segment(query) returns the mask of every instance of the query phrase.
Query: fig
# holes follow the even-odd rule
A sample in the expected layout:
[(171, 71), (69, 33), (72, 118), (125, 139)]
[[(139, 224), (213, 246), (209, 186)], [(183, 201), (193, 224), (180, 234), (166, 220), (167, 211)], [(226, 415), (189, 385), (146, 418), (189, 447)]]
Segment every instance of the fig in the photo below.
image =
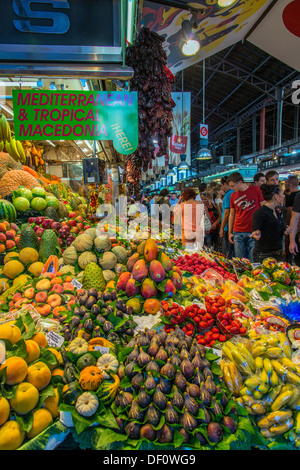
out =
[(167, 333), (162, 329), (158, 334), (158, 336), (161, 342), (161, 344), (165, 344), (164, 343), (167, 337)]
[(137, 345), (135, 345), (133, 349), (133, 351), (131, 351), (131, 352), (128, 356), (128, 361), (133, 361), (133, 360), (138, 358), (139, 354), (139, 350)]
[(87, 341), (88, 342), (92, 337), (91, 333), (88, 332), (83, 330), (82, 334), (81, 332), (81, 337)]
[(210, 406), (211, 402), (211, 398), (212, 398), (210, 394), (206, 388), (204, 384), (204, 382), (202, 382), (200, 386), (200, 398), (202, 402), (205, 406)]
[(144, 378), (143, 373), (139, 372), (132, 378), (131, 383), (131, 385), (134, 390), (139, 390), (141, 387), (142, 382), (143, 384)]
[(124, 311), (123, 310), (123, 301), (121, 299), (117, 299), (115, 305), (116, 309)]
[(184, 358), (186, 359), (183, 359), (180, 365), (180, 369), (185, 378), (187, 379), (191, 378), (194, 374), (194, 368), (192, 364), (189, 360), (190, 359)]
[(168, 357), (167, 362), (162, 368), (161, 367), (160, 373), (164, 376), (171, 380), (172, 379), (174, 378), (176, 370), (175, 369), (174, 365), (170, 363), (170, 359)]
[(183, 375), (178, 369), (175, 375), (174, 383), (178, 389), (182, 392), (186, 391), (187, 381)]
[(132, 402), (130, 409), (128, 414), (129, 418), (133, 420), (142, 422), (144, 418), (145, 412), (146, 411), (140, 410), (138, 403), (135, 399)]
[(145, 332), (150, 339), (151, 341), (153, 337), (157, 334), (156, 330), (152, 329), (148, 329), (146, 326), (145, 331)]
[(109, 333), (110, 331), (114, 329), (114, 328), (113, 324), (109, 321), (106, 321), (103, 325), (103, 330), (105, 334)]
[(90, 288), (87, 293), (89, 295), (87, 296), (92, 296), (96, 298), (96, 300), (98, 296), (98, 292), (96, 288)]
[(93, 296), (89, 296), (86, 301), (85, 303), (85, 307), (90, 310), (94, 304), (96, 304), (97, 301), (95, 297)]
[(115, 343), (116, 344), (122, 344), (118, 336), (115, 332), (111, 331), (108, 335), (106, 339), (111, 342)]
[(117, 374), (120, 380), (122, 380), (125, 376), (125, 367), (123, 363), (121, 361), (118, 368)]
[(186, 389), (189, 395), (194, 398), (198, 398), (200, 395), (200, 387), (198, 385), (194, 384), (187, 384), (187, 389)]
[(209, 367), (210, 369), (211, 364), (210, 363), (206, 358), (206, 357), (201, 358), (203, 359), (204, 368), (205, 367)]
[(179, 357), (178, 352), (176, 349), (172, 355), (170, 354), (171, 358), (170, 356), (170, 363), (175, 366), (178, 367), (180, 366), (181, 361)]
[(143, 331), (143, 333), (139, 335), (138, 342), (139, 345), (142, 346), (148, 346), (150, 343), (150, 339)]
[(122, 311), (118, 310), (117, 310), (115, 314), (117, 317), (122, 318), (124, 317), (124, 313)]
[(114, 289), (112, 292), (111, 290), (111, 300), (114, 301), (117, 299), (117, 293)]
[(125, 431), (128, 435), (130, 439), (139, 439), (140, 435), (140, 430), (141, 426), (133, 421), (131, 422), (129, 422), (125, 427)]
[(206, 388), (211, 395), (215, 395), (216, 393), (216, 386), (214, 382), (213, 381), (210, 376), (205, 380), (204, 384)]
[(177, 346), (177, 348), (181, 351), (183, 350), (181, 349), (185, 349), (187, 350), (188, 345), (184, 338), (181, 338), (179, 341), (179, 342)]
[(143, 425), (140, 430), (140, 437), (146, 439), (150, 441), (154, 441), (156, 438), (156, 433), (151, 424), (147, 423), (148, 424)]
[(145, 370), (146, 372), (151, 371), (155, 371), (159, 372), (160, 371), (160, 367), (159, 366), (155, 361), (153, 357), (152, 356), (151, 360), (146, 366)]
[(103, 292), (103, 296), (102, 297), (105, 302), (113, 300), (111, 298), (111, 293), (107, 291), (105, 292)]
[(105, 321), (106, 323), (106, 318), (104, 317), (100, 314), (98, 314), (96, 318), (96, 321), (100, 323), (102, 325), (104, 325)]
[(185, 346), (181, 349), (181, 351), (179, 357), (181, 361), (186, 360), (186, 359), (190, 361), (192, 358), (191, 354), (189, 352)]
[(147, 373), (147, 377), (145, 381), (145, 388), (149, 391), (153, 390), (156, 386), (156, 382), (150, 371)]
[(93, 333), (93, 337), (102, 337), (102, 333), (100, 327), (101, 326), (96, 325), (98, 326), (95, 326)]
[(199, 406), (196, 400), (190, 396), (186, 391), (184, 394), (184, 406), (186, 410), (190, 413), (195, 416), (197, 416), (199, 410)]
[(175, 326), (174, 334), (179, 338), (184, 339), (186, 336), (183, 330), (177, 325), (175, 325)]
[(192, 361), (192, 366), (193, 364), (194, 368), (198, 368), (201, 371), (203, 371), (204, 367), (203, 361), (200, 355), (199, 351), (196, 351), (195, 355)]
[(189, 336), (187, 336), (186, 335), (185, 340), (187, 344), (187, 349), (189, 350), (192, 344), (193, 340), (193, 338)]
[(94, 325), (91, 319), (87, 319), (84, 323), (83, 326), (86, 331), (91, 333), (94, 329)]
[(82, 318), (84, 320), (90, 319), (91, 317), (91, 315), (89, 311), (86, 311)]
[(181, 394), (176, 386), (174, 384), (172, 389), (174, 393), (173, 392), (173, 397), (171, 401), (174, 406), (178, 409), (180, 410), (183, 408), (184, 404), (184, 400)]
[(155, 360), (159, 360), (165, 362), (167, 361), (168, 357), (168, 355), (164, 348), (163, 349), (162, 345), (155, 356)]
[(184, 428), (180, 428), (182, 429), (179, 429), (180, 434), (184, 437), (184, 439), (182, 443), (185, 444), (183, 443), (188, 443), (189, 441), (189, 434)]
[(213, 380), (214, 377), (212, 372), (209, 367), (205, 366), (202, 372), (205, 379), (207, 379), (209, 377)]
[(94, 304), (91, 308), (91, 314), (95, 315), (95, 316), (99, 315), (101, 311), (100, 307), (96, 304)]
[(229, 429), (229, 430), (232, 434), (235, 433), (236, 429), (236, 423), (234, 419), (232, 417), (228, 416), (224, 416), (222, 421), (222, 425)]
[(138, 344), (136, 344), (136, 339), (135, 337), (131, 339), (127, 345), (127, 348), (132, 348), (130, 347), (135, 348), (133, 347)]
[(197, 438), (201, 445), (203, 445), (203, 446), (208, 444), (208, 443), (204, 435), (200, 432), (199, 431), (196, 435)]
[(76, 316), (81, 316), (80, 313), (80, 307), (78, 307), (76, 306), (73, 311), (73, 315)]
[(207, 433), (209, 441), (216, 443), (219, 443), (223, 438), (223, 432), (221, 427), (220, 424), (219, 424), (215, 422), (210, 422), (208, 425), (207, 429)]
[(212, 413), (215, 415), (213, 416), (220, 415), (221, 415), (223, 411), (219, 404), (217, 402), (215, 398), (216, 397), (212, 397), (212, 409), (211, 407)]
[(137, 358), (137, 362), (139, 366), (139, 367), (143, 367), (149, 363), (151, 359), (151, 358), (140, 346), (139, 353), (139, 354)]
[(118, 430), (122, 433), (124, 434), (125, 432), (125, 423), (124, 419), (120, 418), (116, 416), (115, 419), (117, 423), (118, 427)]
[(204, 382), (204, 378), (200, 372), (198, 368), (195, 369), (195, 374), (193, 378), (192, 382), (200, 387), (202, 382)]
[(126, 365), (125, 370), (125, 375), (130, 379), (132, 379), (136, 373), (132, 371), (137, 363), (135, 358), (134, 360)]
[(197, 427), (197, 420), (190, 414), (186, 408), (184, 408), (184, 413), (182, 414), (180, 423), (186, 431), (191, 432)]
[(71, 339), (72, 334), (70, 329), (66, 329), (64, 332), (64, 340), (66, 341), (70, 341)]
[(123, 409), (127, 407), (127, 406), (131, 404), (134, 398), (132, 394), (128, 392), (121, 390), (116, 397), (115, 401), (117, 406), (119, 406)]
[(79, 324), (81, 320), (80, 316), (73, 316), (71, 322), (71, 326), (73, 327), (77, 327)]
[(81, 306), (80, 309), (80, 316), (83, 317), (84, 317), (84, 316), (87, 312), (87, 310), (85, 306)]
[(164, 423), (164, 424), (157, 432), (157, 438), (160, 443), (171, 443), (173, 440), (173, 431), (169, 426)]
[(165, 421), (169, 424), (178, 424), (179, 422), (179, 416), (177, 412), (174, 409), (171, 402), (167, 402), (167, 405), (165, 413)]
[(160, 410), (164, 410), (166, 408), (167, 400), (166, 396), (163, 393), (158, 385), (153, 396), (153, 402)]
[(88, 298), (88, 293), (86, 293), (82, 295), (79, 298), (79, 304), (82, 306), (84, 306)]
[(221, 406), (226, 407), (226, 406), (228, 403), (228, 399), (225, 393), (224, 392), (220, 399), (220, 402)]
[(126, 309), (126, 314), (128, 315), (132, 315), (133, 313), (133, 307), (129, 306), (127, 306)]
[(169, 394), (171, 392), (172, 386), (171, 382), (168, 380), (162, 377), (160, 377), (159, 380), (159, 386), (161, 390), (164, 394)]
[(175, 345), (172, 343), (167, 344), (169, 345), (165, 345), (165, 349), (167, 353), (170, 358), (176, 353), (178, 354), (178, 352)]
[(137, 402), (140, 407), (145, 408), (151, 403), (151, 396), (146, 392), (145, 387), (146, 386), (141, 386), (137, 399)]
[(152, 403), (150, 403), (146, 415), (146, 422), (153, 425), (153, 426), (157, 426), (159, 423), (161, 414), (157, 409)]
[(149, 347), (147, 350), (147, 353), (152, 357), (154, 357), (157, 353), (160, 347), (157, 341), (158, 340), (152, 339), (154, 340), (151, 340)]

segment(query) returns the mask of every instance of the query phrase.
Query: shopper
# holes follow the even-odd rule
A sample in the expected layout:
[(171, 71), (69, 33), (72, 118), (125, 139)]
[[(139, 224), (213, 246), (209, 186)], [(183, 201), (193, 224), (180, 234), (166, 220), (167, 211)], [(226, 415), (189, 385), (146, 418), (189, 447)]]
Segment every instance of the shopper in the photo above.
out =
[(222, 252), (228, 259), (232, 259), (234, 251), (233, 246), (229, 241), (228, 236), (228, 222), (230, 210), (230, 200), (231, 194), (235, 192), (229, 187), (228, 181), (228, 177), (226, 176), (221, 179), (221, 184), (224, 195), (222, 207), (221, 224), (219, 235), (222, 240)]
[(212, 197), (209, 192), (201, 193), (201, 197), (204, 207), (209, 218), (211, 223), (211, 227), (209, 231), (205, 232), (205, 236), (204, 243), (207, 247), (211, 247), (215, 250), (219, 249), (218, 248), (219, 242), (219, 231), (221, 219), (221, 212), (219, 207), (213, 203)]
[(168, 188), (163, 188), (160, 192), (158, 196), (156, 196), (155, 201), (155, 205), (153, 209), (153, 214), (152, 215), (159, 219), (160, 222), (162, 222), (162, 218), (163, 214), (162, 215), (163, 208), (162, 206), (166, 205), (170, 207), (169, 195), (169, 191)]
[(277, 171), (273, 170), (269, 170), (265, 175), (266, 179), (266, 184), (273, 185), (278, 185), (279, 183), (279, 175)]
[(266, 258), (270, 257), (274, 258), (278, 261), (282, 261), (282, 256), (283, 236), (291, 233), (290, 227), (286, 226), (283, 218), (279, 217), (275, 207), (277, 207), (284, 204), (285, 195), (284, 194), (284, 190), (278, 185), (268, 185), (266, 184), (261, 186), (262, 193), (266, 203), (253, 214), (253, 232), (251, 236), (255, 241), (255, 246), (253, 252), (253, 262), (261, 263)]
[(292, 255), (294, 255), (294, 261), (298, 267), (300, 264), (300, 235), (299, 231), (300, 213), (300, 191), (295, 197), (292, 210), (290, 222), (289, 227), (290, 225), (291, 232), (289, 236), (290, 237), (289, 250)]
[(260, 187), (264, 184), (266, 183), (266, 178), (264, 174), (265, 173), (259, 172), (254, 177), (254, 183), (253, 181), (254, 186), (256, 186)]
[[(297, 176), (293, 175), (289, 175), (285, 183), (285, 195), (286, 193), (285, 202), (285, 208), (284, 214), (286, 225), (289, 225), (290, 223), (294, 200), (298, 192), (299, 192), (298, 187), (299, 182)], [(293, 256), (289, 250), (289, 241), (290, 243), (289, 237), (285, 237), (285, 251), (286, 255), (285, 258), (287, 263), (292, 264), (293, 260)]]
[(203, 204), (196, 200), (196, 191), (192, 188), (185, 188), (181, 193), (177, 205), (173, 208), (174, 216), (174, 225), (181, 225), (181, 236), (182, 244), (187, 247), (197, 242), (203, 241), (204, 237), (203, 228), (204, 227), (203, 220)]
[(213, 199), (215, 204), (219, 206), (221, 212), (222, 212), (223, 198), (225, 193), (224, 192), (222, 188), (221, 184), (218, 184), (215, 188), (213, 195)]
[(206, 191), (207, 185), (207, 184), (203, 182), (204, 183), (200, 183), (198, 188), (199, 192), (200, 193), (196, 196), (196, 200), (202, 202), (201, 197), (201, 193)]
[(172, 193), (169, 200), (170, 204), (171, 207), (175, 206), (178, 202), (178, 198), (176, 194), (177, 193)]
[(230, 198), (230, 207), (228, 235), (230, 243), (234, 244), (235, 256), (239, 258), (248, 258), (251, 262), (253, 259), (254, 240), (252, 236), (251, 238), (252, 230), (253, 214), (260, 206), (264, 204), (264, 200), (260, 188), (253, 186), (249, 186), (245, 183), (242, 175), (238, 172), (233, 172), (228, 178), (228, 184), (234, 191)]

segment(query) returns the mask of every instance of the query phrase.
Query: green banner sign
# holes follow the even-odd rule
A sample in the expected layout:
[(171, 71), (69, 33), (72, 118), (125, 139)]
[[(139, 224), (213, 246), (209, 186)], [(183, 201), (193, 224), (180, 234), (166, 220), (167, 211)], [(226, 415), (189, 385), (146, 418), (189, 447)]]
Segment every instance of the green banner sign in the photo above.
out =
[(71, 91), (47, 91), (25, 90), (13, 90), (14, 130), (16, 140), (112, 140), (116, 151), (124, 155), (128, 155), (134, 152), (138, 145), (138, 105), (137, 92)]

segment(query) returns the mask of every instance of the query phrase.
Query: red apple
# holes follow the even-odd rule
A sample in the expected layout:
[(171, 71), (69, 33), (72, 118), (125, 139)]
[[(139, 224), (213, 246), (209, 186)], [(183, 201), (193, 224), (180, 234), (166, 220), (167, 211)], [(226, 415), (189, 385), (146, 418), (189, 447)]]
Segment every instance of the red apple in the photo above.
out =
[(31, 224), (36, 222), (36, 218), (35, 217), (31, 217), (28, 219), (28, 223)]
[(57, 230), (57, 231), (61, 228), (61, 224), (58, 222), (52, 222), (51, 227), (52, 230)]
[(70, 212), (69, 214), (69, 218), (76, 218), (77, 216), (78, 215), (74, 212)]
[(79, 231), (78, 227), (72, 227), (70, 231), (72, 233), (78, 234), (79, 232)]
[(75, 220), (77, 221), (75, 222), (83, 222), (84, 220), (82, 216), (77, 216)]
[(61, 248), (64, 244), (64, 241), (60, 238), (58, 238), (59, 244)]
[(77, 223), (76, 225), (79, 230), (83, 230), (84, 228), (84, 227), (83, 223)]
[(66, 239), (66, 244), (67, 246), (71, 245), (71, 244), (75, 239), (75, 237), (71, 235), (69, 235)]
[(37, 222), (35, 223), (39, 225), (42, 224), (42, 223), (44, 219), (44, 217), (37, 217), (35, 222)]
[(76, 221), (73, 219), (69, 220), (67, 222), (70, 227), (72, 227), (76, 226)]
[(37, 231), (36, 229), (36, 235), (39, 237), (41, 237), (45, 230), (45, 229), (41, 227), (38, 227)]

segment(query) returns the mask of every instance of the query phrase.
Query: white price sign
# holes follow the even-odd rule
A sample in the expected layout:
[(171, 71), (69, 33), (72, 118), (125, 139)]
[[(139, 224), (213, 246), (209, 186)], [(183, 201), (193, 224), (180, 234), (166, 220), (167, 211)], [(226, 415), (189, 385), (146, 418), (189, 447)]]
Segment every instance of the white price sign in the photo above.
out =
[(46, 335), (48, 345), (51, 347), (61, 347), (64, 342), (64, 338), (57, 333), (53, 331), (49, 331)]
[(105, 354), (110, 352), (110, 349), (106, 347), (100, 346), (95, 346), (94, 350), (97, 350), (101, 352), (101, 354)]
[(73, 283), (73, 286), (79, 289), (83, 288), (82, 287), (82, 284), (78, 281), (75, 279), (74, 278), (71, 282), (72, 285)]

